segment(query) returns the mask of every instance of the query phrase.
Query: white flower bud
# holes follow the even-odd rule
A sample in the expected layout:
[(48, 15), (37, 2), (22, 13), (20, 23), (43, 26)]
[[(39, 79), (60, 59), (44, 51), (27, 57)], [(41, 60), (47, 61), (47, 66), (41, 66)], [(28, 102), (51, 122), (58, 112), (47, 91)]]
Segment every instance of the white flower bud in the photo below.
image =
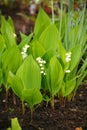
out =
[(37, 61), (41, 60), (41, 57), (37, 57), (36, 60)]
[(42, 74), (45, 72), (43, 71), (39, 72)]
[(45, 75), (46, 75), (45, 71), (44, 74)]
[(44, 67), (41, 67), (41, 70), (44, 70)]
[(70, 70), (65, 70), (66, 73), (70, 73)]
[(44, 66), (42, 65), (44, 64), (40, 64), (40, 67)]
[(41, 62), (44, 64), (46, 64), (46, 61), (44, 60)]
[(71, 52), (67, 52), (69, 53), (66, 53), (66, 62), (69, 62), (71, 59)]

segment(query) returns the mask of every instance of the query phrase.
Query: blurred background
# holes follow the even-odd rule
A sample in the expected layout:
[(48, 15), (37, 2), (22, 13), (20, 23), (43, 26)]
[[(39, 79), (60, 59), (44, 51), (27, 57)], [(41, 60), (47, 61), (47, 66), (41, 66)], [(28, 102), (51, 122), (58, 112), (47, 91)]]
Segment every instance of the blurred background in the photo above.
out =
[(24, 32), (22, 33), (28, 34), (32, 32), (33, 30), (34, 24), (40, 7), (42, 7), (46, 12), (49, 16), (50, 18), (52, 14), (52, 1), (53, 3), (54, 12), (56, 16), (57, 17), (58, 17), (60, 8), (61, 8), (61, 1), (63, 4), (63, 8), (67, 13), (68, 9), (72, 9), (72, 8), (77, 11), (81, 10), (82, 9), (83, 9), (85, 3), (86, 6), (87, 2), (86, 0), (0, 0), (0, 15), (4, 15), (7, 19), (8, 16), (11, 16), (14, 22), (14, 24), (16, 31), (17, 35), (19, 35), (19, 32)]

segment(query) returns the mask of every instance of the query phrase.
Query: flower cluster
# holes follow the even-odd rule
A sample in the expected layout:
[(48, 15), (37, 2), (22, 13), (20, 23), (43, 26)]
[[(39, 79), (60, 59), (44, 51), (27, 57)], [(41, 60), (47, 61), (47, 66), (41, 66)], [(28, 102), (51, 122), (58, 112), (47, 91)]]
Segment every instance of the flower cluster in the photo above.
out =
[(23, 48), (21, 53), (24, 60), (28, 55), (27, 54), (27, 50), (30, 46), (26, 44), (25, 45)]
[(40, 67), (41, 72), (40, 70), (41, 74), (46, 75), (46, 74), (44, 66), (46, 63), (47, 62), (40, 57), (37, 57), (36, 60), (38, 63)]
[(72, 61), (71, 60), (71, 52), (67, 52), (69, 53), (66, 53), (66, 62)]
[[(69, 52), (67, 53), (66, 54), (66, 61), (68, 64), (71, 60), (71, 54), (73, 53)], [(70, 70), (68, 69), (64, 71), (67, 73), (70, 73)]]

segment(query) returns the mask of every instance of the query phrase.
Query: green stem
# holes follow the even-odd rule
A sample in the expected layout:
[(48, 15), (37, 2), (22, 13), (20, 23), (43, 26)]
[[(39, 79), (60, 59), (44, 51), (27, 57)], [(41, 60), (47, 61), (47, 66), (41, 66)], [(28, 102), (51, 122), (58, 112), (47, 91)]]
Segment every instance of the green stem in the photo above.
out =
[(52, 97), (51, 102), (51, 108), (52, 114), (54, 114), (54, 110), (55, 112), (54, 107), (54, 97)]
[(7, 106), (8, 102), (8, 94), (9, 92), (7, 88), (5, 98), (5, 109), (7, 112), (8, 106), (8, 104)]
[(32, 107), (34, 106), (30, 107), (31, 117), (31, 123), (33, 120), (33, 114), (34, 108)]
[(60, 105), (61, 107), (65, 107), (66, 98), (60, 97)]
[(24, 116), (25, 112), (25, 106), (23, 100), (22, 102), (22, 113)]

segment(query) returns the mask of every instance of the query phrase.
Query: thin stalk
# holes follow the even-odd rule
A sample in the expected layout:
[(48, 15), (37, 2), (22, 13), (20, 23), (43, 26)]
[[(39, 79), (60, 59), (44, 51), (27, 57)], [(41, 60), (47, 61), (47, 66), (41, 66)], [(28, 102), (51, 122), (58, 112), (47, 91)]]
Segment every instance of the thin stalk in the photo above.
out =
[(51, 102), (51, 107), (52, 115), (54, 115), (54, 110), (55, 112), (54, 105), (54, 97), (52, 97)]
[(30, 111), (31, 119), (31, 123), (33, 120), (33, 114), (34, 108), (32, 107), (34, 106), (30, 107)]
[(53, 0), (51, 0), (52, 10), (52, 21), (54, 24), (54, 9), (53, 4)]
[(5, 98), (5, 109), (7, 112), (8, 106), (8, 104), (7, 106), (8, 102), (8, 96), (9, 92), (7, 88)]
[(65, 107), (66, 98), (60, 97), (59, 102), (60, 100), (60, 105), (61, 107)]
[(13, 95), (13, 104), (16, 105), (17, 103), (16, 102), (16, 98), (14, 92)]
[(69, 13), (72, 9), (73, 11), (73, 8), (74, 0), (68, 0), (69, 5), (68, 9)]
[(70, 102), (75, 100), (75, 93), (73, 92), (67, 96), (67, 100)]
[(22, 102), (22, 113), (24, 116), (25, 112), (25, 106), (23, 100)]

